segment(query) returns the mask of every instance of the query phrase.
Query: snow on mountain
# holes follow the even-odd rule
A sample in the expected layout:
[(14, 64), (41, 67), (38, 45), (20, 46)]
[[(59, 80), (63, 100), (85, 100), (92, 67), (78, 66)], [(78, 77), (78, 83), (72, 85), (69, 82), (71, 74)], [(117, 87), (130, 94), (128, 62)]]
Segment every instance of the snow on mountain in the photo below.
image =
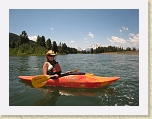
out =
[(93, 44), (84, 50), (89, 51), (90, 51), (91, 48), (95, 49), (94, 50), (102, 45), (98, 44), (100, 43), (95, 43)]
[(89, 47), (95, 49), (101, 46), (100, 44), (96, 43), (95, 43)]
[(77, 49), (78, 51), (87, 50), (85, 51), (90, 51), (92, 47), (94, 50), (97, 48), (102, 46), (98, 43), (95, 43), (93, 44), (87, 48), (85, 49), (83, 49), (77, 46), (74, 48)]
[(79, 47), (77, 46), (74, 48), (78, 50), (78, 51), (82, 51), (83, 50)]

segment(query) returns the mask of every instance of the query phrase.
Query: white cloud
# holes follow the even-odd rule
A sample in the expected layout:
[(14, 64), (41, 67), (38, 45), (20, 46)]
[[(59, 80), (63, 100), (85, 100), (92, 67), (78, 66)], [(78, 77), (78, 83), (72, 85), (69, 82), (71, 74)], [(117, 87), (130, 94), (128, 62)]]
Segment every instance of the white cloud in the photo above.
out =
[(52, 30), (54, 30), (54, 28), (49, 28)]
[(117, 36), (112, 36), (111, 39), (106, 38), (113, 44), (114, 43), (119, 43), (123, 44), (127, 43), (126, 40), (122, 39), (124, 38), (115, 37)]
[(35, 41), (36, 41), (37, 37), (38, 36), (28, 36), (29, 39)]
[(89, 31), (89, 36), (92, 38), (94, 38), (94, 35), (90, 32)]
[(71, 42), (76, 42), (72, 40)]
[(121, 28), (119, 31), (122, 32)]
[(130, 35), (129, 40), (131, 42), (135, 42), (133, 43), (137, 42), (135, 43), (139, 42), (139, 34), (137, 34), (129, 33), (129, 37)]
[(128, 31), (129, 29), (125, 27), (122, 27), (124, 31)]
[(121, 33), (124, 31), (129, 31), (129, 29), (130, 28), (122, 27), (123, 28), (118, 31)]
[(137, 34), (129, 33), (129, 42), (132, 43), (132, 47), (137, 47), (138, 49), (139, 45), (139, 34)]
[(139, 48), (139, 34), (137, 34), (129, 33), (128, 35), (128, 39), (126, 40), (122, 38), (120, 38), (116, 36), (111, 36), (110, 40), (109, 38), (106, 39), (112, 43), (110, 44), (117, 46), (117, 45), (121, 46), (125, 48), (127, 47), (134, 48), (132, 47)]

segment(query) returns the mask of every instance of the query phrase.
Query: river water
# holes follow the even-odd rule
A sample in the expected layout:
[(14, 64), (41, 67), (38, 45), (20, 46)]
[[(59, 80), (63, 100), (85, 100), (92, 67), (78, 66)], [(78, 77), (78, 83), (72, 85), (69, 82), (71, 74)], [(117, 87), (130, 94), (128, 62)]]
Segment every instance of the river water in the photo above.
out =
[(106, 87), (101, 88), (97, 89), (83, 89), (63, 88), (51, 87), (33, 88), (31, 84), (21, 81), (17, 76), (30, 75), (37, 75), (42, 74), (42, 66), (45, 61), (45, 56), (10, 56), (9, 59), (9, 106), (139, 106), (139, 55), (113, 54), (71, 54), (67, 55), (56, 55), (56, 61), (58, 61), (61, 67), (63, 72), (71, 71), (77, 68), (80, 68), (79, 72), (92, 73), (98, 76), (120, 76), (120, 79)]

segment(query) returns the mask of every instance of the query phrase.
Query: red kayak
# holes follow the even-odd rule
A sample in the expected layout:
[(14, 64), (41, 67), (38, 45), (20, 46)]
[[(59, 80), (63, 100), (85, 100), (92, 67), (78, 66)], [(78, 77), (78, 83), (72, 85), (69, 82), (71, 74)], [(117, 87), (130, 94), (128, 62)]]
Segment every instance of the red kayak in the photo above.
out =
[[(75, 75), (69, 75), (58, 78), (53, 79), (51, 78), (46, 81), (45, 82), (44, 80), (45, 84), (44, 86), (48, 86), (61, 87), (79, 88), (98, 88), (106, 86), (118, 80), (121, 77), (105, 77), (95, 76), (92, 74), (77, 75), (79, 74)], [(20, 79), (23, 80), (30, 82), (32, 81), (32, 78), (36, 77), (34, 76), (19, 76)]]

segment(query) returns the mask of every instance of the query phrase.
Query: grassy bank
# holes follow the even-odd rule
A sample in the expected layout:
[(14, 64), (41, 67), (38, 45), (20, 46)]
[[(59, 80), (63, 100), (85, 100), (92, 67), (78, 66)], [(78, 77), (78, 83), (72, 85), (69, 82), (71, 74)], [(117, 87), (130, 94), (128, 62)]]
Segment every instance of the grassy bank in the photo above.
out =
[(121, 51), (119, 52), (110, 52), (100, 53), (103, 54), (126, 54), (139, 55), (139, 51)]
[[(27, 53), (16, 53), (18, 54), (14, 53), (9, 53), (9, 56), (45, 56), (45, 53), (38, 53), (34, 54), (33, 52), (33, 54)], [(139, 55), (139, 51), (121, 51), (117, 52), (105, 52), (100, 54), (128, 54), (135, 55)], [(57, 55), (65, 55), (67, 54), (62, 54), (58, 53)], [(76, 53), (79, 54), (84, 54), (82, 53)], [(89, 54), (90, 54), (90, 53), (89, 52)], [(98, 54), (98, 53), (97, 52), (97, 54)]]

